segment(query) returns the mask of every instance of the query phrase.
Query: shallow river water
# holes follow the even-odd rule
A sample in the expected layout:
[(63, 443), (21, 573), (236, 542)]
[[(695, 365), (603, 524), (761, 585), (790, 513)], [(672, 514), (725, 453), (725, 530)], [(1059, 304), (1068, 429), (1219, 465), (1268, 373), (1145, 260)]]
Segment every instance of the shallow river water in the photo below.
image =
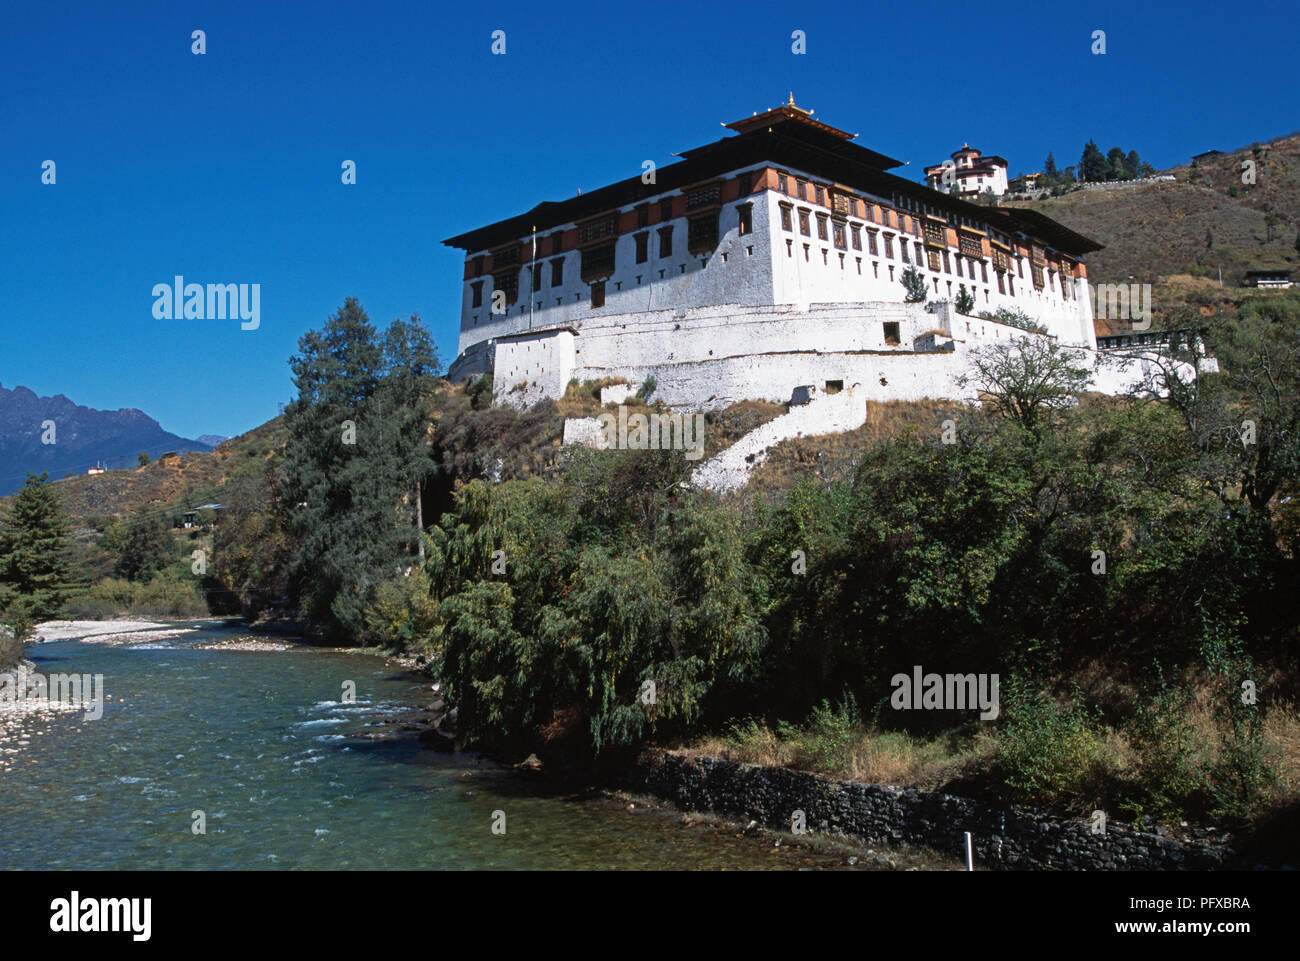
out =
[[(102, 719), (88, 720), (80, 713), (25, 718), (20, 732), (1, 747), (13, 751), (0, 775), (0, 869), (702, 869), (828, 868), (842, 865), (844, 856), (783, 849), (704, 825), (684, 826), (680, 812), (612, 799), (559, 794), (471, 755), (446, 755), (422, 748), (413, 733), (371, 740), (376, 726), (429, 700), (428, 683), (373, 655), (298, 647), (285, 651), (209, 650), (202, 645), (243, 636), (229, 628), (209, 624), (194, 633), (132, 647), (65, 641), (32, 646), (27, 654), (41, 673), (102, 674), (106, 698)], [(206, 817), (206, 834), (192, 831), (196, 810)], [(355, 682), (355, 703), (342, 703), (346, 681)]]

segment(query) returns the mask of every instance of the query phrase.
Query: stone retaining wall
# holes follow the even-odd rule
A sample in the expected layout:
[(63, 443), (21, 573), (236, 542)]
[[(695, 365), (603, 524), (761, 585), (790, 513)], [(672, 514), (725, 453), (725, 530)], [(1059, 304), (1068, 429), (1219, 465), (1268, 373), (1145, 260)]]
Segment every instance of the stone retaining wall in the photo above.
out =
[(1094, 834), (1086, 820), (1057, 818), (1020, 807), (999, 808), (966, 798), (894, 787), (837, 781), (810, 773), (667, 753), (644, 754), (632, 771), (628, 786), (673, 802), (687, 810), (705, 810), (758, 821), (772, 828), (790, 830), (795, 810), (803, 810), (808, 831), (836, 833), (871, 843), (907, 842), (964, 860), (964, 831), (972, 832), (976, 869), (1159, 870), (1251, 868), (1234, 855), (1229, 836), (1206, 831), (1197, 839), (1175, 839), (1135, 830), (1129, 825), (1108, 819), (1105, 833)]

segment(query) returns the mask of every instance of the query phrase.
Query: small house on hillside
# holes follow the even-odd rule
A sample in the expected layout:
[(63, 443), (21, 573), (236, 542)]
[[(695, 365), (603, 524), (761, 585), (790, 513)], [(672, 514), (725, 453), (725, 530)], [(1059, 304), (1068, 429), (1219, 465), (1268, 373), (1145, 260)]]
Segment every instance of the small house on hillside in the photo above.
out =
[[(221, 504), (207, 504), (185, 511), (182, 516), (182, 528), (191, 529), (199, 526), (203, 523), (210, 523), (216, 511), (224, 509)], [(200, 516), (201, 512), (207, 512), (201, 522)]]
[(1292, 271), (1288, 269), (1273, 268), (1249, 270), (1245, 271), (1245, 285), (1262, 288), (1283, 289), (1291, 287), (1293, 283), (1291, 277)]

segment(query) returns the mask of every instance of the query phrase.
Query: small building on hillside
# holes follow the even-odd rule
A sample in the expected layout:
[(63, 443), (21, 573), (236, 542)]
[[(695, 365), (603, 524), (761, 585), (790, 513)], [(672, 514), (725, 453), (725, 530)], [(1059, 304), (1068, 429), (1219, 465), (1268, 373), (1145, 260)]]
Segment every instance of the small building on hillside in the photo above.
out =
[(1217, 156), (1224, 155), (1222, 150), (1212, 149), (1193, 156), (1191, 159), (1192, 164), (1194, 165)]
[(87, 475), (96, 475), (104, 473), (107, 469), (100, 462), (95, 465), (87, 469)]
[(995, 197), (1005, 194), (1008, 189), (1007, 171), (1008, 165), (1006, 159), (996, 156), (983, 157), (979, 151), (965, 144), (952, 155), (950, 160), (925, 168), (927, 185), (936, 190), (951, 194), (954, 185), (958, 196), (977, 196), (990, 191)]
[(1280, 289), (1290, 288), (1293, 284), (1291, 277), (1292, 273), (1290, 269), (1273, 268), (1249, 270), (1245, 271), (1245, 285), (1254, 287)]
[(1029, 193), (1038, 189), (1038, 182), (1042, 175), (1040, 171), (1035, 173), (1022, 174), (1010, 181), (1008, 185), (1008, 191), (1014, 193)]
[[(201, 526), (206, 522), (210, 522), (216, 511), (223, 510), (222, 504), (207, 504), (185, 511), (182, 516), (182, 528), (189, 529)], [(202, 520), (200, 516), (201, 512), (208, 512)]]

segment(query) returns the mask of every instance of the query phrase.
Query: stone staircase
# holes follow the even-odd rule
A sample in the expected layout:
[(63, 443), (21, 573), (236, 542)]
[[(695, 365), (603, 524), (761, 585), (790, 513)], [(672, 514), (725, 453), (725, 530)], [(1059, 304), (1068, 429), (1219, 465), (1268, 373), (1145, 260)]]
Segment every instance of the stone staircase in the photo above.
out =
[(762, 425), (744, 436), (734, 444), (701, 465), (693, 472), (690, 483), (693, 487), (719, 492), (731, 491), (743, 487), (747, 482), (751, 471), (765, 460), (770, 449), (782, 441), (792, 438), (845, 432), (861, 426), (866, 420), (866, 400), (859, 384), (833, 394), (820, 393), (807, 403), (792, 407), (789, 412)]

